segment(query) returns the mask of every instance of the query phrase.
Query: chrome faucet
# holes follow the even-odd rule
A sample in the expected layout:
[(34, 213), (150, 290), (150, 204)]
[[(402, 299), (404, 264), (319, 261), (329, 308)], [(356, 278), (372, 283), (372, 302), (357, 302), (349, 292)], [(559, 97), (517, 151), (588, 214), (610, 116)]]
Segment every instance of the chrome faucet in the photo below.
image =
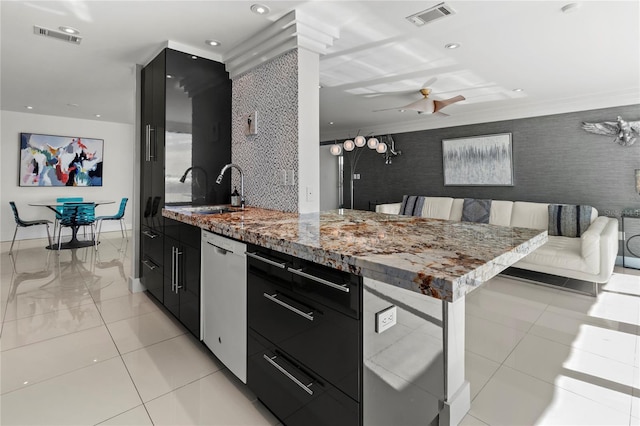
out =
[(245, 205), (244, 190), (243, 192), (244, 184), (244, 177), (242, 169), (237, 165), (233, 163), (231, 163), (226, 165), (222, 168), (220, 173), (216, 180), (216, 184), (220, 184), (223, 178), (224, 173), (230, 168), (234, 168), (238, 170), (240, 174), (241, 180), (241, 189), (240, 193), (241, 201), (241, 208), (244, 209)]
[[(205, 169), (199, 166), (194, 166), (187, 168), (182, 176), (179, 180), (180, 183), (185, 183), (187, 175), (191, 171), (194, 183), (198, 188), (202, 188), (200, 184), (195, 176), (194, 171), (197, 170), (201, 171), (204, 176), (204, 194), (202, 197), (205, 203), (207, 202), (207, 197), (209, 189), (208, 186), (208, 175)], [(195, 197), (194, 201), (198, 200), (199, 197)]]

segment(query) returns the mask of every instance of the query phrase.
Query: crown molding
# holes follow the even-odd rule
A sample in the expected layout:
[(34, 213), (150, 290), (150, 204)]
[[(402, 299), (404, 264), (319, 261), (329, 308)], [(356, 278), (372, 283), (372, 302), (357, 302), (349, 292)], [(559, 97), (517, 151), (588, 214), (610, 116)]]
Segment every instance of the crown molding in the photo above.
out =
[(325, 54), (327, 50), (339, 36), (339, 31), (335, 28), (320, 22), (314, 18), (298, 10), (293, 10), (272, 23), (269, 27), (253, 35), (239, 45), (230, 50), (223, 58), (227, 70), (232, 79), (248, 71), (289, 51), (299, 48), (303, 48), (319, 54)]

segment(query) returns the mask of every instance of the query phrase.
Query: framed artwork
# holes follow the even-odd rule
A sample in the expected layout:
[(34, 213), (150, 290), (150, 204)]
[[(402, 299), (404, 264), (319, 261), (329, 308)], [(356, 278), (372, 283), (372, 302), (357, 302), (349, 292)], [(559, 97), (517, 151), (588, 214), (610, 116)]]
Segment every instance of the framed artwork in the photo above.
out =
[(19, 185), (25, 187), (74, 186), (102, 186), (103, 156), (103, 150), (104, 140), (98, 139), (38, 134), (32, 133), (20, 133), (20, 148)]
[(448, 139), (442, 140), (444, 182), (445, 186), (514, 186), (513, 171), (512, 144), (511, 133), (498, 134), (464, 138)]

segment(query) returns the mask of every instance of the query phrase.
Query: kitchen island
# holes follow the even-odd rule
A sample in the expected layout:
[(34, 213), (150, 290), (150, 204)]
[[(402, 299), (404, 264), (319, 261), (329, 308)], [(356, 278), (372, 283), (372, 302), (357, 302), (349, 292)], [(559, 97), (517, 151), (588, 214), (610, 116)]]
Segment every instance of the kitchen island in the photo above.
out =
[[(196, 226), (221, 235), (362, 277), (362, 318), (363, 344), (361, 424), (457, 424), (468, 410), (470, 403), (469, 383), (464, 379), (464, 301), (467, 294), (546, 242), (547, 231), (374, 213), (365, 211), (339, 210), (308, 214), (289, 213), (249, 207), (243, 210), (221, 214), (206, 215), (177, 206), (163, 209), (163, 216)], [(393, 319), (398, 324), (382, 332), (376, 332), (377, 315), (391, 307), (398, 309)]]

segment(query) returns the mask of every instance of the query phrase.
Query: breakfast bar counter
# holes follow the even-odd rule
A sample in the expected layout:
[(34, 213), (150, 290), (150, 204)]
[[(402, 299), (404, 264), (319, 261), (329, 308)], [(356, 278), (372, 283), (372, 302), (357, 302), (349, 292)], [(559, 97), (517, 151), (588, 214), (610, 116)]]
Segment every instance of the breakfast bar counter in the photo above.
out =
[(327, 266), (384, 282), (449, 302), (459, 299), (546, 242), (548, 232), (527, 228), (515, 228), (465, 222), (459, 222), (345, 209), (306, 214), (291, 213), (250, 207), (229, 213), (209, 215), (178, 206), (163, 209), (163, 216), (196, 226), (206, 230), (238, 240), (258, 245)]

